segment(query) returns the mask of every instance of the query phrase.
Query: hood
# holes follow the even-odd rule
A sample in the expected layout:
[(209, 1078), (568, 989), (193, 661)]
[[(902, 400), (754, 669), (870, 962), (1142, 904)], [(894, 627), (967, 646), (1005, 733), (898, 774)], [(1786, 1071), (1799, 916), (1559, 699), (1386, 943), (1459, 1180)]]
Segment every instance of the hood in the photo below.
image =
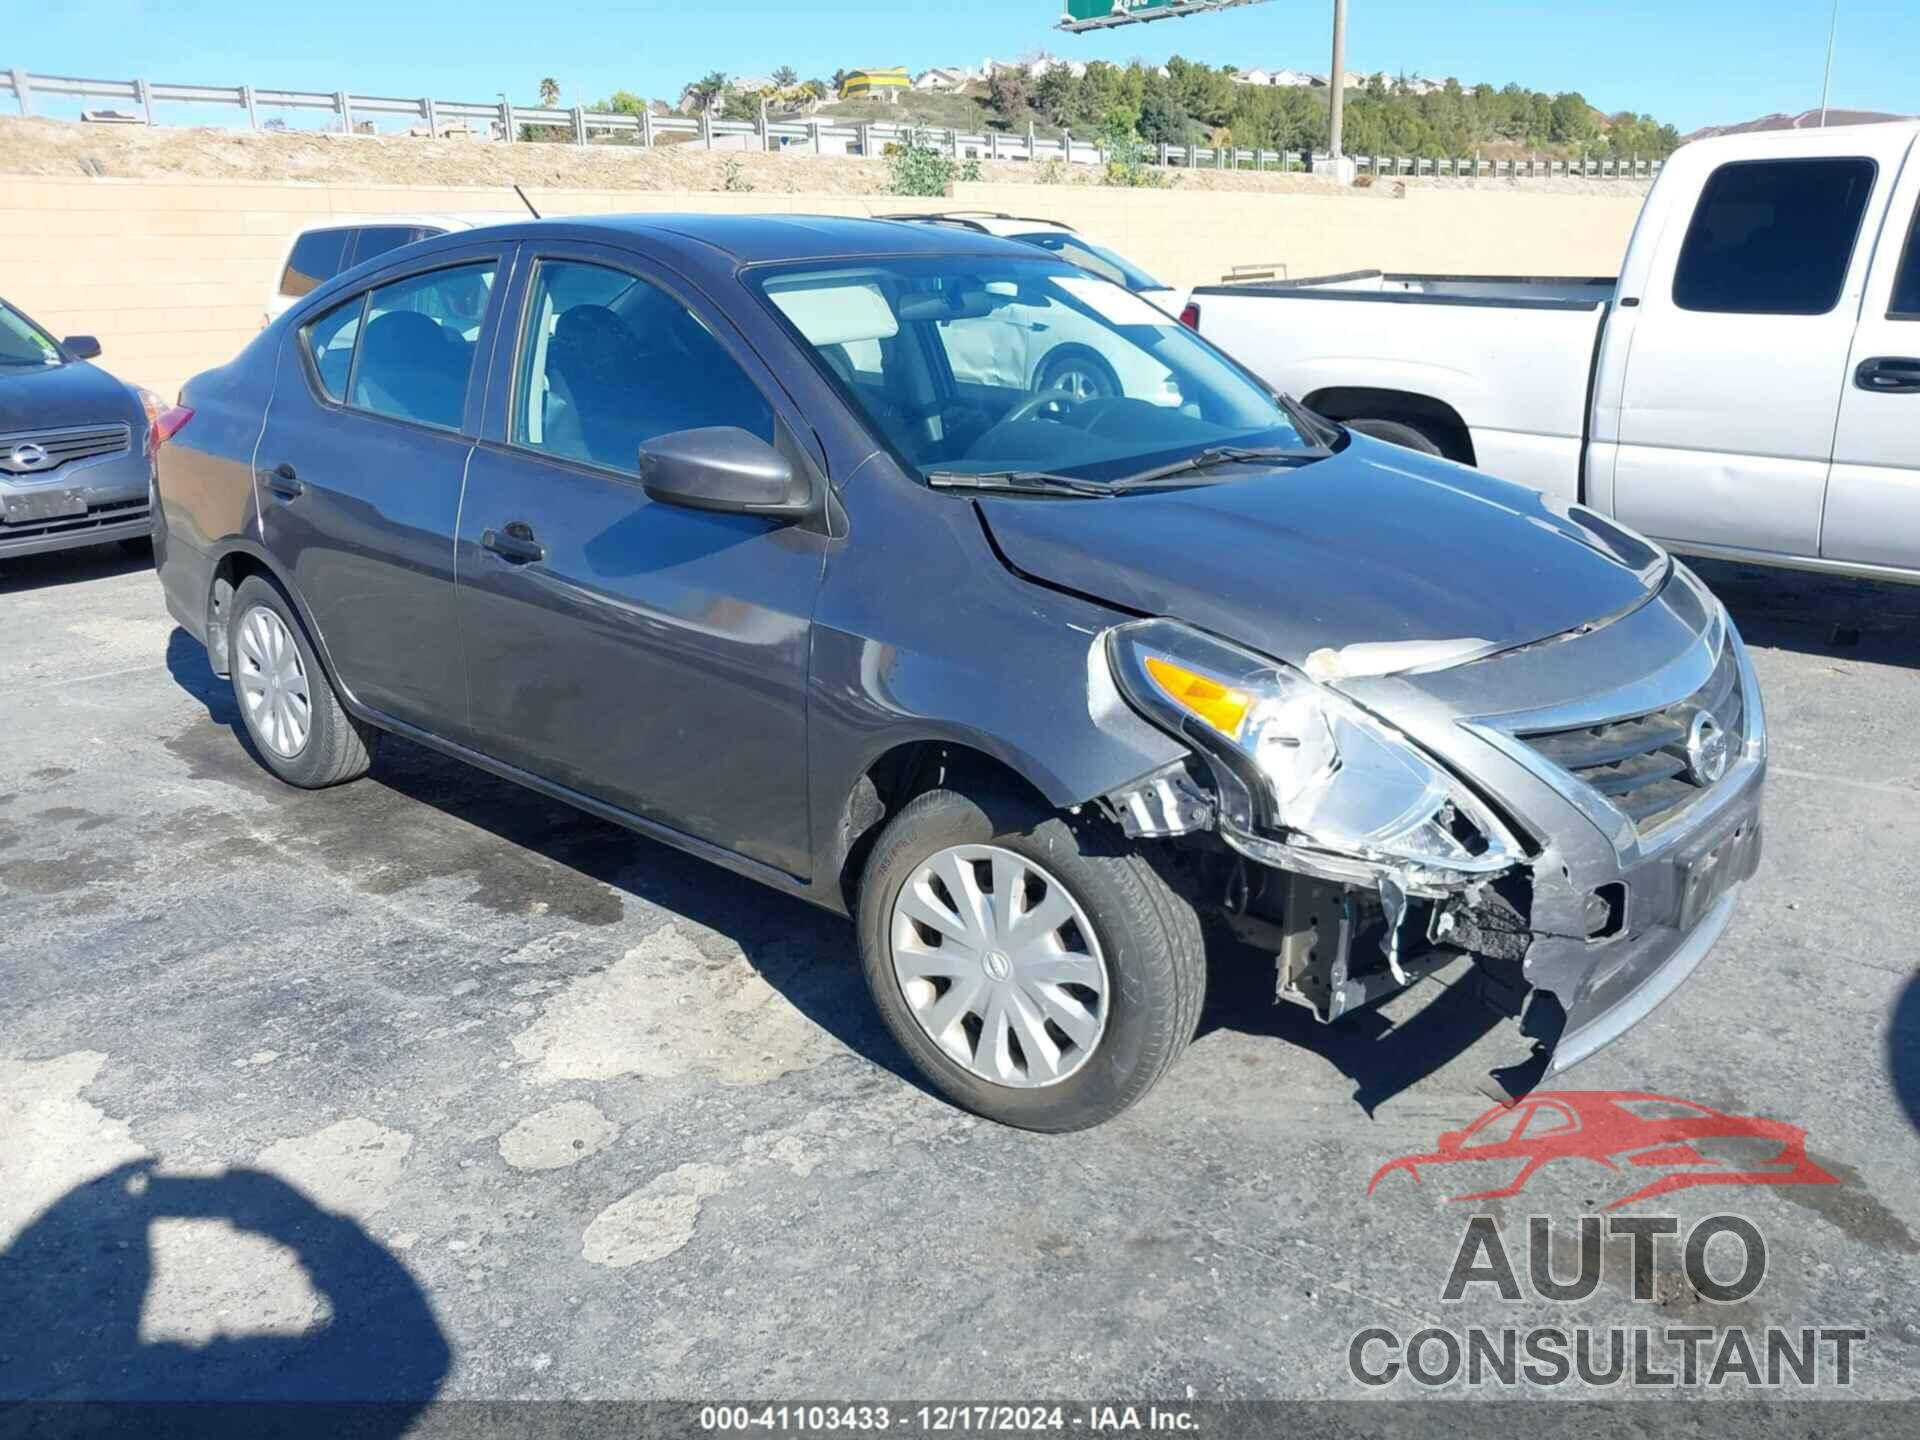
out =
[(985, 499), (977, 502), (997, 546), (1013, 568), (1028, 576), (1141, 614), (1177, 618), (1299, 667), (1327, 648), (1425, 645), (1488, 654), (1615, 618), (1645, 603), (1669, 568), (1664, 553), (1579, 506), (1560, 514), (1533, 491), (1454, 464), (1355, 435), (1335, 456), (1299, 468), (1268, 470), (1247, 466), (1220, 483), (1106, 500)]
[(145, 422), (144, 410), (127, 385), (86, 362), (71, 362), (57, 366), (26, 369), (0, 367), (0, 433), (127, 422), (138, 432)]

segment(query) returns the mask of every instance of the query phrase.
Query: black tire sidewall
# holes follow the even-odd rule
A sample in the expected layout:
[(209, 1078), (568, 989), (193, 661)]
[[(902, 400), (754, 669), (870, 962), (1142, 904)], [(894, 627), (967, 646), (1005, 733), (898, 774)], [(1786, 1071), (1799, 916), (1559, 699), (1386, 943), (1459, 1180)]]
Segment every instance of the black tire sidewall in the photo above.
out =
[[(228, 650), (232, 684), (242, 727), (256, 758), (277, 777), (290, 784), (304, 788), (316, 788), (328, 784), (338, 740), (332, 728), (345, 720), (333, 695), (330, 680), (308, 640), (303, 624), (279, 588), (256, 575), (243, 581), (233, 597)], [(245, 618), (256, 608), (266, 608), (277, 614), (291, 634), (307, 678), (310, 707), (310, 723), (307, 741), (299, 755), (290, 759), (275, 753), (256, 733), (241, 688), (241, 663), (238, 636)]]
[[(1165, 952), (1171, 941), (1130, 878), (1132, 862), (1098, 835), (1074, 828), (1059, 816), (1019, 800), (935, 792), (908, 805), (888, 826), (869, 859), (857, 908), (861, 958), (870, 990), (888, 1029), (920, 1070), (944, 1095), (973, 1112), (1021, 1128), (1055, 1132), (1086, 1128), (1126, 1108), (1157, 1080), (1183, 1042), (1175, 1036), (1181, 1009), (1173, 968)], [(1036, 1090), (1001, 1086), (979, 1079), (952, 1060), (924, 1032), (903, 996), (892, 967), (890, 921), (896, 896), (919, 864), (941, 849), (962, 844), (992, 844), (1020, 854), (1054, 875), (1077, 900), (1093, 929), (1108, 968), (1107, 1026), (1092, 1057), (1066, 1081)]]
[(1068, 344), (1050, 353), (1041, 361), (1035, 387), (1036, 393), (1057, 388), (1060, 372), (1077, 369), (1099, 378), (1104, 394), (1088, 397), (1092, 399), (1106, 399), (1120, 397), (1124, 392), (1117, 375), (1110, 366), (1092, 350)]

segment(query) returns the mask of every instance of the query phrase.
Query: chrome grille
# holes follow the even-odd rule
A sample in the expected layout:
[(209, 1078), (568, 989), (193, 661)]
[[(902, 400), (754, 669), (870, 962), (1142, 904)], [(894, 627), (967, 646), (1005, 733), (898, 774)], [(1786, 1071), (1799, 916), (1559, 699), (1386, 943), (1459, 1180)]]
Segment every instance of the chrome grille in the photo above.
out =
[(1685, 750), (1695, 715), (1710, 711), (1725, 732), (1736, 756), (1745, 740), (1744, 698), (1733, 644), (1728, 643), (1710, 679), (1692, 697), (1659, 711), (1597, 726), (1521, 735), (1521, 739), (1545, 757), (1597, 791), (1645, 832), (1679, 817), (1710, 788), (1692, 777)]
[(128, 425), (38, 431), (0, 436), (0, 473), (17, 477), (29, 478), (52, 474), (62, 466), (76, 461), (123, 453), (129, 448), (131, 436)]

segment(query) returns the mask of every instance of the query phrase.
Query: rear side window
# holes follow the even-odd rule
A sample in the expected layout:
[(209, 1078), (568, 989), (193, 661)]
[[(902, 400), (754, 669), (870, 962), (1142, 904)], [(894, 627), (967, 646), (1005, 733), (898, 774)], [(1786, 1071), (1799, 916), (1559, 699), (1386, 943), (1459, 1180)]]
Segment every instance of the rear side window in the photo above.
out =
[(1895, 279), (1889, 318), (1910, 321), (1920, 320), (1920, 207), (1917, 207), (1913, 224), (1906, 242), (1900, 268)]
[(300, 235), (295, 242), (280, 283), (280, 294), (290, 297), (304, 296), (342, 272), (353, 230), (346, 228), (310, 231)]
[(1111, 250), (1070, 235), (1051, 232), (1038, 232), (1014, 237), (1052, 252), (1067, 262), (1135, 292), (1157, 290), (1167, 288), (1159, 281)]
[(369, 226), (358, 231), (351, 263), (356, 266), (424, 237), (427, 232), (412, 226)]
[(624, 272), (590, 264), (548, 261), (538, 267), (519, 362), (512, 434), (514, 444), (628, 473), (637, 473), (639, 446), (661, 435), (687, 429), (726, 426), (742, 428), (771, 443), (774, 438), (773, 412), (761, 392), (697, 317), (666, 292)]
[(1870, 158), (1852, 157), (1738, 162), (1723, 165), (1709, 177), (1684, 243), (1674, 283), (1674, 301), (1681, 309), (1700, 312), (1789, 315), (1825, 315), (1837, 305), (1878, 168)]
[(306, 328), (305, 341), (321, 384), (329, 398), (337, 402), (345, 402), (354, 346), (357, 337), (366, 297), (361, 295), (321, 316)]
[(461, 426), (476, 347), (495, 278), (495, 266), (490, 262), (428, 272), (371, 291), (357, 337), (357, 359), (352, 368), (349, 404), (379, 414), (450, 429)]

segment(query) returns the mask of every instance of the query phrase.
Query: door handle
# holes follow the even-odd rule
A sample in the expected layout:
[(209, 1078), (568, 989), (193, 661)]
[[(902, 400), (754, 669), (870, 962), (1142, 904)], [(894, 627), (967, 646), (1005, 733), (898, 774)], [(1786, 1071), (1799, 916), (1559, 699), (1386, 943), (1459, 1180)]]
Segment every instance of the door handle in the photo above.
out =
[(271, 470), (262, 472), (262, 482), (273, 495), (283, 500), (293, 500), (304, 493), (304, 485), (297, 477), (296, 472), (290, 464), (283, 463)]
[(530, 527), (521, 522), (512, 522), (501, 530), (488, 529), (483, 534), (480, 541), (482, 548), (513, 564), (526, 564), (544, 561), (547, 550), (534, 537)]
[(1920, 359), (1905, 357), (1875, 357), (1862, 362), (1855, 372), (1855, 383), (1857, 387), (1873, 393), (1886, 394), (1920, 393)]

